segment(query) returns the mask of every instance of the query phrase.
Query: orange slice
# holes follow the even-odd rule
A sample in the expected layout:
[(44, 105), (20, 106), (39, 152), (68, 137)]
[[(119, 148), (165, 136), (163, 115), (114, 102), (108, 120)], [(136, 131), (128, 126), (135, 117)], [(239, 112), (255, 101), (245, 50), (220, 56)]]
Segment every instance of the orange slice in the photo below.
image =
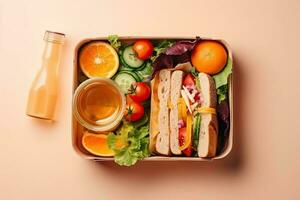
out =
[(81, 68), (83, 72), (87, 77), (91, 78), (95, 77), (110, 78), (117, 72), (119, 65), (119, 60), (118, 55), (114, 48), (112, 46), (105, 42), (93, 42), (89, 44), (88, 44), (81, 49), (79, 56), (79, 63)]
[(95, 155), (100, 156), (106, 157), (113, 156), (114, 154), (113, 150), (112, 150), (108, 147), (107, 140), (107, 135), (105, 134), (95, 134), (87, 132), (85, 132), (82, 138), (82, 143), (86, 150), (91, 153)]

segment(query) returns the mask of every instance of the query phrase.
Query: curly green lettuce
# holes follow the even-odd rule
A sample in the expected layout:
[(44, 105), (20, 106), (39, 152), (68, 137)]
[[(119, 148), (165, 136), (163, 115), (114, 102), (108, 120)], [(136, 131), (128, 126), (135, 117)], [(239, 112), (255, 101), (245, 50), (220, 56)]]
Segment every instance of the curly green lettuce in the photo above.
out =
[(229, 58), (225, 67), (222, 71), (217, 74), (213, 76), (214, 80), (215, 80), (216, 86), (217, 89), (224, 85), (227, 85), (228, 83), (228, 78), (229, 76), (232, 72), (232, 60)]
[(221, 72), (213, 76), (214, 79), (216, 84), (217, 94), (218, 98), (218, 102), (219, 104), (227, 98), (228, 94), (228, 79), (230, 75), (231, 73), (232, 75), (232, 60), (229, 58), (225, 67)]
[(153, 50), (153, 54), (151, 58), (150, 58), (153, 63), (159, 55), (163, 53), (165, 53), (166, 50), (174, 44), (174, 42), (169, 40), (163, 40), (157, 44), (154, 48)]
[(147, 62), (146, 65), (142, 70), (138, 71), (137, 70), (137, 74), (141, 77), (142, 80), (147, 80), (148, 77), (151, 76), (152, 72), (152, 66), (150, 62)]
[(228, 85), (227, 84), (220, 87), (217, 89), (218, 103), (219, 105), (222, 101), (226, 100), (228, 92)]
[(146, 157), (151, 156), (148, 148), (149, 144), (149, 126), (147, 125), (143, 126), (139, 128), (136, 128), (132, 125), (128, 123), (124, 123), (122, 127), (118, 130), (117, 135), (112, 133), (108, 135), (108, 144), (111, 149), (115, 152), (114, 158), (116, 163), (122, 166), (129, 166), (134, 165), (137, 161)]
[(118, 35), (109, 35), (108, 38), (108, 40), (111, 46), (112, 46), (117, 52), (118, 50), (121, 46), (121, 41), (120, 43)]

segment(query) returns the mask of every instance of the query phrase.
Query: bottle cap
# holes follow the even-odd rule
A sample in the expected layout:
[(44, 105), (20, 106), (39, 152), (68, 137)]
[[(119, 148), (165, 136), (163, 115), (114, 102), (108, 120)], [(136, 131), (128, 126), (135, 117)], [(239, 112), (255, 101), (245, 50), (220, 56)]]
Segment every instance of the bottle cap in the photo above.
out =
[(44, 40), (50, 42), (62, 44), (64, 42), (65, 34), (57, 32), (50, 31), (46, 31), (44, 35)]

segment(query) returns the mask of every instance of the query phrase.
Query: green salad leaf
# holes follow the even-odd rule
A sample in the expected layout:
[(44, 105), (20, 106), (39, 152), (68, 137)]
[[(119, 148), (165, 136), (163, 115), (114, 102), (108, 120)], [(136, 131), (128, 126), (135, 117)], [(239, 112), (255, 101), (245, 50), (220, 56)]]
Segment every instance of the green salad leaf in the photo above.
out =
[(213, 77), (215, 81), (216, 85), (218, 99), (218, 103), (219, 105), (222, 101), (226, 100), (228, 93), (228, 78), (229, 76), (232, 72), (232, 61), (229, 57), (227, 63), (225, 67), (222, 71), (215, 75)]
[(141, 78), (143, 80), (147, 79), (150, 75), (151, 77), (152, 71), (152, 66), (150, 62), (147, 62), (146, 65), (142, 70), (136, 72), (138, 73), (138, 74)]
[(214, 80), (215, 80), (216, 86), (217, 89), (224, 85), (227, 85), (228, 83), (228, 78), (229, 76), (232, 72), (232, 60), (229, 58), (225, 67), (222, 71), (217, 74), (213, 76)]
[(224, 100), (227, 98), (228, 90), (228, 85), (226, 84), (227, 85), (223, 85), (217, 89), (218, 102), (219, 104)]
[(192, 67), (191, 71), (190, 71), (193, 76), (197, 79), (198, 77), (199, 72), (194, 68), (196, 67)]
[(201, 91), (201, 87), (200, 82), (198, 77), (199, 73), (195, 68), (196, 67), (192, 67), (190, 73), (194, 76), (195, 80), (194, 78), (196, 87), (198, 90), (199, 91)]
[(108, 40), (111, 45), (114, 49), (118, 51), (118, 50), (121, 46), (121, 41), (120, 43), (118, 35), (109, 35), (108, 38)]
[(139, 128), (135, 128), (132, 124), (125, 122), (119, 130), (118, 130), (116, 135), (112, 133), (108, 135), (108, 145), (115, 153), (114, 158), (116, 163), (123, 166), (129, 166), (134, 165), (137, 161), (146, 157), (151, 156), (148, 148), (149, 144), (149, 126), (147, 125), (143, 126)]
[(160, 54), (165, 52), (167, 48), (171, 47), (174, 43), (173, 41), (167, 40), (163, 40), (157, 44), (154, 48), (152, 57), (150, 58), (153, 63)]

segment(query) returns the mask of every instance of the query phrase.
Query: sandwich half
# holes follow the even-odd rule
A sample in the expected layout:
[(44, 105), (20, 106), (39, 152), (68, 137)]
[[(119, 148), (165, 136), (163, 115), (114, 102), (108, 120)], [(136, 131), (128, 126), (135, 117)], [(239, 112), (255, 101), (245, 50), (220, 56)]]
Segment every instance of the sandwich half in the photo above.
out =
[(170, 109), (170, 149), (173, 155), (179, 155), (181, 154), (181, 150), (179, 148), (179, 132), (178, 123), (179, 119), (178, 114), (178, 102), (181, 95), (182, 82), (183, 76), (183, 71), (177, 70), (172, 73), (171, 78), (171, 87), (169, 107)]
[(168, 103), (170, 96), (170, 89), (171, 71), (167, 70), (161, 70), (156, 76), (151, 83), (152, 87), (151, 107), (150, 122), (150, 150), (152, 153), (156, 153), (164, 155), (170, 155), (170, 143), (169, 116), (169, 112)]
[(201, 120), (199, 136), (197, 152), (199, 157), (214, 157), (216, 154), (217, 144), (218, 130), (218, 126), (216, 112), (217, 99), (216, 88), (215, 83), (212, 77), (207, 74), (203, 73), (199, 73), (198, 77), (201, 88), (201, 94), (202, 98), (201, 107), (197, 111), (201, 116)]
[(183, 71), (174, 71), (171, 76), (170, 109), (170, 147), (172, 154), (177, 155), (184, 154), (182, 155), (189, 156), (196, 155), (203, 158), (210, 158), (216, 156), (218, 129), (216, 111), (217, 97), (215, 83), (212, 77), (204, 73), (199, 73), (197, 78), (190, 74), (186, 74), (183, 78)]

